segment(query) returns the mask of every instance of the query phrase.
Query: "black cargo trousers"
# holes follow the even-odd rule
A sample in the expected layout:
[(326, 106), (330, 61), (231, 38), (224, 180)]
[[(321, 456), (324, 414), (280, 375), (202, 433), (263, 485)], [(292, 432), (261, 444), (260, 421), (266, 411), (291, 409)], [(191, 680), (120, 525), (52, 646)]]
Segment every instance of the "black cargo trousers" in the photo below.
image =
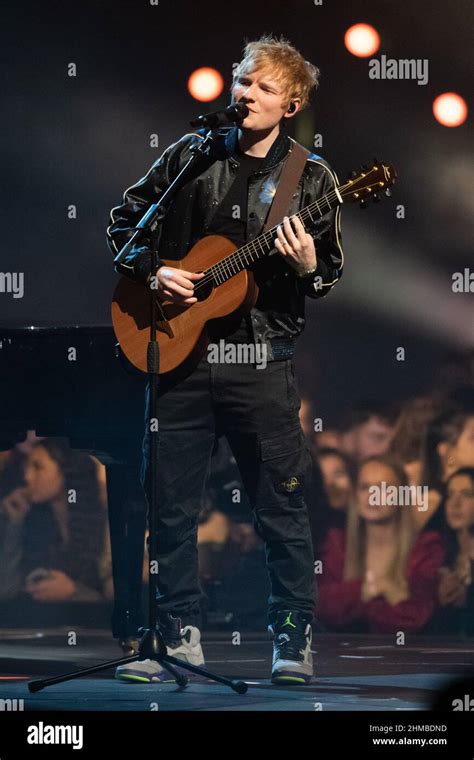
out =
[[(216, 435), (225, 434), (237, 463), (252, 508), (254, 528), (264, 542), (271, 591), (268, 603), (268, 616), (270, 624), (279, 610), (298, 610), (312, 616), (313, 606), (314, 555), (305, 493), (311, 478), (312, 460), (299, 420), (300, 403), (292, 358), (262, 364), (210, 362), (206, 352), (195, 369), (177, 384), (166, 387), (160, 382), (158, 393), (158, 470), (156, 527), (158, 551), (157, 596), (158, 618), (166, 612), (180, 617), (183, 624), (200, 625), (201, 592), (198, 575), (197, 522)], [(148, 422), (150, 395), (147, 387), (143, 449), (142, 484), (148, 494)]]

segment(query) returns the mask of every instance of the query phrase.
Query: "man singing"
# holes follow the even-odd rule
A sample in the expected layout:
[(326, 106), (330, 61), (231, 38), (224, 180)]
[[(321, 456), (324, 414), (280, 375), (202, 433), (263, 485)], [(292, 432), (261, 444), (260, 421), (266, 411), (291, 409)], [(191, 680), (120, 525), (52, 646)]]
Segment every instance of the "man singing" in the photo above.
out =
[[(216, 436), (225, 434), (235, 457), (252, 507), (255, 529), (264, 542), (271, 589), (268, 605), (269, 632), (273, 635), (272, 682), (306, 684), (312, 678), (311, 625), (314, 596), (313, 550), (304, 492), (311, 478), (311, 458), (299, 421), (300, 402), (293, 367), (295, 341), (304, 328), (305, 297), (323, 298), (341, 276), (343, 264), (339, 207), (305, 228), (299, 218), (281, 220), (272, 253), (251, 265), (259, 291), (255, 306), (246, 314), (215, 328), (210, 337), (230, 343), (252, 344), (264, 350), (265, 364), (211, 362), (207, 353), (180, 381), (166, 382), (166, 375), (159, 377), (158, 510), (156, 521), (158, 552), (158, 620), (169, 654), (197, 665), (205, 664), (200, 642), (200, 590), (198, 578), (197, 518)], [(175, 197), (158, 237), (154, 232), (133, 249), (117, 271), (147, 285), (150, 272), (150, 250), (155, 244), (160, 259), (181, 260), (198, 239), (211, 234), (223, 235), (241, 247), (261, 234), (285, 163), (295, 142), (286, 132), (285, 122), (307, 106), (310, 90), (318, 85), (319, 70), (305, 59), (285, 38), (267, 35), (245, 45), (243, 58), (233, 72), (232, 101), (246, 103), (250, 112), (239, 127), (221, 128), (214, 152)], [(155, 202), (190, 157), (190, 148), (204, 138), (206, 130), (186, 134), (167, 148), (142, 179), (124, 192), (123, 203), (112, 210), (107, 235), (114, 256), (122, 248), (150, 203)], [(289, 210), (289, 217), (330, 191), (338, 180), (326, 161), (310, 153)], [(178, 304), (195, 304), (194, 285), (204, 275), (159, 264), (154, 284), (159, 295)], [(148, 683), (169, 679), (159, 663), (149, 659), (118, 667), (116, 678)], [(142, 481), (146, 491), (149, 480), (147, 457), (149, 439), (145, 432)]]

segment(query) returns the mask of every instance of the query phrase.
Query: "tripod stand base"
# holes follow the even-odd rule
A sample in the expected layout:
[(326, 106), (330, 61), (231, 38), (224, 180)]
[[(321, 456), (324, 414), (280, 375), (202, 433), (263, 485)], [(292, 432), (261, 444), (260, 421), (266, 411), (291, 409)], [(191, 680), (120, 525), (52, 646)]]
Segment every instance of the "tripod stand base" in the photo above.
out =
[(177, 684), (183, 689), (188, 683), (188, 679), (174, 668), (180, 668), (230, 687), (236, 693), (243, 694), (247, 692), (248, 686), (244, 681), (234, 681), (191, 664), (185, 661), (167, 654), (166, 646), (159, 630), (155, 629), (144, 629), (144, 634), (140, 642), (139, 653), (132, 656), (110, 661), (74, 672), (48, 679), (32, 681), (28, 683), (28, 689), (32, 694), (46, 687), (78, 678), (82, 676), (89, 675), (114, 667), (145, 659), (151, 659), (159, 663), (165, 669), (170, 672)]

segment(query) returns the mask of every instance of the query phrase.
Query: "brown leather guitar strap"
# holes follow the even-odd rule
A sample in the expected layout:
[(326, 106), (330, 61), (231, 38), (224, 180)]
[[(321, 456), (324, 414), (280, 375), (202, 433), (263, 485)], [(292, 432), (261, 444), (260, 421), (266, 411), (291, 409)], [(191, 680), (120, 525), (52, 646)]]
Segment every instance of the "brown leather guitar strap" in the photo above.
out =
[(283, 168), (273, 200), (264, 227), (264, 232), (282, 222), (284, 216), (288, 214), (290, 207), (293, 194), (296, 190), (298, 183), (303, 171), (307, 158), (311, 154), (308, 150), (296, 142), (293, 144)]

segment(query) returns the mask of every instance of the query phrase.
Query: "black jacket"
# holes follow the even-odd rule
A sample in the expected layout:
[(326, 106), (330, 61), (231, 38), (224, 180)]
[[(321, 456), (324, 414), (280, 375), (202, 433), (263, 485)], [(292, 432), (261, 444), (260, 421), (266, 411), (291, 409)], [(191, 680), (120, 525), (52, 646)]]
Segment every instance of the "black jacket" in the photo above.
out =
[[(295, 340), (305, 327), (305, 295), (316, 299), (325, 296), (341, 276), (344, 261), (340, 227), (340, 208), (336, 207), (321, 219), (305, 224), (306, 230), (315, 238), (318, 267), (315, 274), (305, 278), (299, 278), (276, 250), (254, 264), (252, 268), (259, 291), (258, 299), (250, 314), (254, 342), (267, 344), (267, 361), (293, 357)], [(134, 246), (125, 261), (116, 268), (120, 273), (145, 283), (149, 275), (150, 247), (156, 245), (159, 259), (179, 260), (184, 257), (197, 240), (206, 235), (214, 213), (232, 185), (239, 163), (234, 154), (237, 147), (238, 127), (219, 129), (219, 138), (210, 155), (202, 157), (195, 166), (193, 176), (179, 192), (171, 204), (161, 230), (143, 238), (139, 246)], [(144, 177), (124, 192), (122, 204), (112, 209), (106, 236), (112, 252), (115, 256), (128, 239), (148, 206), (158, 198), (190, 157), (190, 147), (205, 137), (206, 129), (185, 135), (166, 149)], [(294, 141), (283, 126), (258, 170), (251, 175), (249, 182), (247, 236), (249, 242), (261, 234), (286, 159)], [(322, 197), (338, 182), (336, 175), (322, 158), (310, 153), (289, 210), (289, 216)]]

